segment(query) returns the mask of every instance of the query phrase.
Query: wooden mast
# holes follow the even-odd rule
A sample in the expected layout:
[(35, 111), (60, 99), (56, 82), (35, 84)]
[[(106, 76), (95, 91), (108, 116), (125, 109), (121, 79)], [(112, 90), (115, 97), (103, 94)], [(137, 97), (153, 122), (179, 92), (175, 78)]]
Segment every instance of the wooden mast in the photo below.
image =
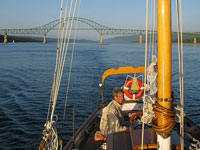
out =
[[(158, 24), (157, 22), (158, 30), (158, 104), (165, 108), (170, 109), (170, 111), (172, 106), (171, 101), (171, 73), (171, 64), (172, 58), (171, 53), (172, 49), (171, 40), (171, 0), (158, 0), (157, 3), (157, 14), (158, 14), (157, 18)], [(158, 144), (159, 149), (164, 149), (166, 150), (171, 149), (171, 139), (169, 135), (168, 137), (168, 133), (161, 133), (163, 134), (157, 136)], [(157, 122), (158, 126), (160, 126), (165, 125), (168, 120), (159, 116), (158, 118), (157, 116)]]

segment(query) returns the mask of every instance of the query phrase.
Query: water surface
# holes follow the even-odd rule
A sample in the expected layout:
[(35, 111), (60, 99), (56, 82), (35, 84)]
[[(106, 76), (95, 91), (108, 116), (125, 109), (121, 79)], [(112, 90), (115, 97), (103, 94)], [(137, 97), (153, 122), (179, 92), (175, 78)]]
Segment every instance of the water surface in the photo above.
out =
[[(56, 43), (49, 43), (45, 44), (39, 43), (14, 43), (2, 44), (1, 42), (0, 47), (0, 149), (6, 150), (17, 149), (37, 149), (41, 139), (43, 127), (46, 119), (55, 63), (56, 53)], [(100, 103), (101, 101), (98, 85), (101, 81), (101, 76), (105, 70), (112, 67), (116, 68), (122, 66), (133, 66), (144, 65), (144, 45), (140, 46), (136, 43), (105, 43), (101, 45), (98, 43), (78, 43), (75, 50), (72, 75), (68, 100), (66, 121), (65, 121), (63, 130), (64, 138), (64, 143), (66, 143), (72, 135), (72, 107), (76, 106), (76, 131), (96, 107), (97, 102)], [(200, 86), (199, 88), (200, 82), (199, 76), (200, 72), (200, 45), (184, 44), (184, 75), (185, 111), (188, 116), (200, 125)], [(56, 109), (56, 113), (59, 119), (58, 124), (62, 121), (65, 97), (65, 89), (67, 82), (69, 66), (70, 59), (67, 59), (65, 67)], [(178, 57), (176, 44), (173, 44), (173, 66), (172, 71), (173, 90), (178, 95), (179, 90), (178, 73)], [(106, 100), (108, 101), (112, 99), (111, 90), (116, 86), (121, 86), (126, 78), (123, 76), (117, 76), (113, 79), (109, 77), (105, 83), (107, 87)], [(57, 125), (59, 132), (62, 126)], [(123, 82), (117, 82), (119, 78)]]

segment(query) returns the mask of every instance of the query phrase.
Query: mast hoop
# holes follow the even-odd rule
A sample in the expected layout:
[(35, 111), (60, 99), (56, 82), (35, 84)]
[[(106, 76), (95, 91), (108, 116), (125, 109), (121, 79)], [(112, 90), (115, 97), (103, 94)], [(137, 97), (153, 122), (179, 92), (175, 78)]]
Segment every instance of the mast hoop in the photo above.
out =
[(175, 99), (171, 98), (163, 98), (165, 99), (161, 98), (157, 98), (156, 97), (157, 101), (162, 101), (160, 102), (164, 101), (167, 102), (171, 102)]

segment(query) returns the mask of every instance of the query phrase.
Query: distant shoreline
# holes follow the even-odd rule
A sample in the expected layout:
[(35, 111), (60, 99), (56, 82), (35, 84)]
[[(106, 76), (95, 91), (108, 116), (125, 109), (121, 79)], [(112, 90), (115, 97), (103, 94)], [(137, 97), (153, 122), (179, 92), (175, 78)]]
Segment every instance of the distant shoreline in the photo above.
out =
[[(8, 43), (17, 42), (43, 42), (43, 38), (41, 37), (34, 37), (22, 36), (18, 36), (8, 35), (7, 39), (8, 41)], [(118, 36), (113, 38), (107, 39), (102, 40), (106, 42), (108, 41), (111, 42), (113, 41), (118, 42), (128, 42), (135, 43), (139, 42), (139, 40), (138, 35), (133, 35), (135, 36)], [(76, 42), (87, 43), (95, 43), (99, 41), (95, 41), (84, 39), (77, 39)], [(184, 40), (183, 38), (183, 43), (194, 43), (194, 39), (190, 37), (188, 37), (188, 40), (186, 36)], [(57, 39), (55, 38), (47, 38), (47, 42), (57, 42)], [(0, 43), (3, 43), (4, 41), (4, 35), (0, 35)], [(173, 42), (171, 43), (176, 43), (179, 41), (176, 39), (171, 41)], [(197, 38), (197, 44), (200, 40), (200, 38)], [(73, 42), (73, 39), (71, 39), (70, 42)], [(143, 37), (143, 39), (143, 44), (145, 41)]]
[[(42, 43), (43, 42), (43, 38), (41, 37), (36, 37), (20, 36), (16, 36), (8, 35), (7, 37), (7, 41), (8, 43), (19, 42), (25, 42), (23, 43), (28, 42), (38, 42)], [(81, 39), (77, 39), (76, 42), (83, 42), (81, 43), (85, 42), (89, 43), (93, 42), (92, 43), (96, 42), (96, 41)], [(47, 42), (57, 42), (57, 39), (55, 38), (47, 38)], [(0, 43), (3, 43), (4, 41), (4, 35), (0, 35)], [(71, 39), (70, 42), (73, 42), (73, 39)]]
[[(35, 37), (37, 38), (32, 37), (18, 36), (12, 36), (8, 35), (7, 38), (7, 40), (9, 43), (14, 41), (15, 42), (40, 42), (44, 40), (41, 38), (39, 38)], [(4, 35), (0, 35), (0, 43), (3, 43), (4, 41)]]

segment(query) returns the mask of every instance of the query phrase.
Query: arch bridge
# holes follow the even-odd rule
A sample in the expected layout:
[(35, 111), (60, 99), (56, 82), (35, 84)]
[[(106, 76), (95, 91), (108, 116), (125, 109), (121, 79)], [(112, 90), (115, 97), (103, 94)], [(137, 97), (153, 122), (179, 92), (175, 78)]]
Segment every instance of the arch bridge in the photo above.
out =
[[(127, 29), (118, 29), (105, 26), (98, 23), (94, 21), (87, 19), (78, 17), (74, 17), (73, 21), (78, 21), (83, 23), (87, 25), (88, 26), (83, 28), (82, 26), (81, 26), (75, 29), (73, 26), (72, 30), (94, 30), (98, 32), (98, 33), (101, 37), (100, 39), (102, 40), (102, 36), (105, 35), (137, 35), (145, 33), (145, 30)], [(39, 35), (43, 35), (45, 39), (47, 34), (47, 33), (51, 31), (52, 30), (57, 30), (59, 29), (55, 27), (57, 27), (59, 23), (59, 19), (57, 19), (46, 24), (38, 27), (32, 28), (22, 28), (4, 29), (0, 29), (0, 33), (4, 33), (4, 39), (6, 35), (7, 37), (7, 34), (28, 34)], [(67, 18), (66, 20), (67, 20), (69, 19), (71, 22), (72, 18)], [(64, 19), (62, 19), (61, 23), (63, 23)]]
[[(100, 43), (104, 42), (103, 41), (102, 35), (139, 35), (140, 33), (140, 43), (142, 43), (142, 34), (146, 33), (145, 32), (145, 30), (127, 29), (120, 29), (108, 27), (100, 24), (96, 22), (85, 18), (75, 17), (74, 16), (73, 20), (76, 21), (78, 20), (80, 25), (80, 23), (80, 22), (88, 26), (86, 27), (82, 27), (84, 26), (79, 25), (78, 28), (73, 27), (72, 30), (93, 30), (97, 31), (100, 36)], [(22, 28), (4, 29), (0, 29), (0, 33), (3, 33), (4, 35), (4, 43), (8, 42), (7, 41), (7, 34), (25, 34), (40, 35), (44, 36), (44, 41), (42, 42), (46, 43), (46, 35), (52, 30), (58, 30), (57, 25), (58, 27), (59, 21), (59, 19), (57, 19), (46, 24), (38, 27), (32, 28)], [(197, 42), (197, 36), (198, 38), (200, 37), (200, 33), (188, 33), (190, 32), (182, 34), (192, 35), (194, 39), (194, 43)], [(66, 20), (72, 20), (71, 16), (70, 18), (66, 18)], [(61, 23), (63, 23), (64, 19), (63, 20), (62, 18)], [(176, 34), (175, 32), (172, 33)], [(147, 31), (150, 32), (152, 31)]]

